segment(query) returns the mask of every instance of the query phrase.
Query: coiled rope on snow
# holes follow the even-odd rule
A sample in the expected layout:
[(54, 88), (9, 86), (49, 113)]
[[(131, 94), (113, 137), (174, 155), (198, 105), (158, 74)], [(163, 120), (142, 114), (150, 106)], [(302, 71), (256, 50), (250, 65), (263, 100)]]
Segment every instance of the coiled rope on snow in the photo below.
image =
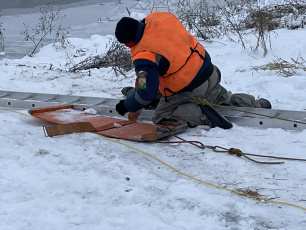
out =
[(129, 142), (116, 139), (114, 139), (103, 137), (110, 141), (121, 145), (129, 149), (138, 154), (155, 161), (172, 171), (176, 173), (177, 175), (206, 187), (212, 188), (218, 190), (229, 192), (236, 195), (241, 197), (250, 199), (262, 203), (267, 204), (271, 204), (285, 206), (298, 209), (306, 212), (306, 207), (301, 205), (277, 199), (269, 198), (252, 191), (246, 191), (239, 189), (233, 189), (229, 188), (210, 182), (206, 181), (202, 179), (185, 172), (179, 169), (167, 162), (152, 154), (147, 151), (138, 148), (134, 145), (128, 144)]

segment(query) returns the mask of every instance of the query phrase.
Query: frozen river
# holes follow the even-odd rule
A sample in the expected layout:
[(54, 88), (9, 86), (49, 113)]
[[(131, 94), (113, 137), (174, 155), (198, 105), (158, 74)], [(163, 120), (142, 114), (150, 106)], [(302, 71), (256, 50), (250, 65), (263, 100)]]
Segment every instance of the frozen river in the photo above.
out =
[[(127, 14), (126, 7), (135, 4), (134, 0), (121, 1), (125, 3), (118, 4), (119, 1), (103, 0), (87, 0), (85, 1), (69, 0), (63, 1), (55, 1), (62, 3), (57, 5), (61, 10), (61, 12), (65, 17), (62, 23), (64, 26), (69, 28), (70, 36), (73, 37), (88, 37), (93, 34), (99, 34), (103, 35), (108, 34), (113, 34), (116, 21), (123, 15)], [(5, 29), (5, 47), (6, 57), (13, 58), (24, 56), (30, 48), (31, 44), (24, 41), (24, 37), (23, 32), (25, 28), (24, 24), (29, 25), (36, 25), (40, 14), (39, 11), (41, 4), (48, 1), (36, 0), (25, 1), (17, 0), (11, 0), (10, 2), (6, 0), (0, 0), (1, 14), (0, 22), (2, 22)], [(9, 8), (18, 6), (20, 8)], [(17, 2), (27, 2), (22, 4)]]
[[(0, 5), (1, 9), (12, 9), (20, 8), (18, 9), (25, 8), (29, 8), (38, 6), (43, 4), (47, 4), (51, 2), (55, 3), (56, 4), (63, 4), (63, 5), (72, 3), (81, 2), (87, 2), (89, 1), (75, 0), (52, 0), (54, 1), (46, 0), (8, 0), (0, 0)], [(105, 2), (102, 0), (98, 2)]]

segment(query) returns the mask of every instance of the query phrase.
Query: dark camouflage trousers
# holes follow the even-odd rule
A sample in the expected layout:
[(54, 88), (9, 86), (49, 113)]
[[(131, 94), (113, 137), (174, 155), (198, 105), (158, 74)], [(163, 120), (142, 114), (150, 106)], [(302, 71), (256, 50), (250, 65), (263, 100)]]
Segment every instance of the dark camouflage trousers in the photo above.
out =
[(198, 105), (192, 102), (192, 98), (196, 97), (205, 99), (212, 104), (245, 107), (256, 107), (255, 98), (254, 96), (242, 93), (238, 94), (233, 94), (227, 90), (220, 84), (221, 76), (220, 72), (215, 65), (213, 72), (208, 81), (204, 83), (197, 88), (190, 92), (183, 92), (166, 98), (162, 96), (158, 105), (155, 110), (155, 113), (153, 119), (153, 123), (158, 123), (165, 119), (166, 120), (173, 119), (188, 122), (191, 126), (208, 124), (207, 118), (205, 116)]

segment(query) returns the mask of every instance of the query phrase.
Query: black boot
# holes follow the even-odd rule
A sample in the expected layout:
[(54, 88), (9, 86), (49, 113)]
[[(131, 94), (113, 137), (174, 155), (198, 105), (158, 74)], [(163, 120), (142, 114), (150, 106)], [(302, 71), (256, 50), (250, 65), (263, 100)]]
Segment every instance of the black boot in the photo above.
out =
[(255, 102), (255, 104), (256, 108), (260, 108), (271, 109), (272, 107), (272, 106), (269, 100), (268, 100), (264, 98), (259, 98), (261, 99), (257, 99)]

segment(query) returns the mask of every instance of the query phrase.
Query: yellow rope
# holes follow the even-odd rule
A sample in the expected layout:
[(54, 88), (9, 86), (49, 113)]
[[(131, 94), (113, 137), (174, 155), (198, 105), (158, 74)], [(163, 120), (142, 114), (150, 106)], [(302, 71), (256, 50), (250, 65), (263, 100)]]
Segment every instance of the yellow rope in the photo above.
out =
[[(257, 198), (251, 196), (247, 196), (246, 194), (241, 191), (233, 189), (231, 189), (206, 181), (184, 172), (180, 170), (159, 158), (149, 153), (127, 143), (119, 140), (104, 137), (107, 139), (115, 143), (121, 144), (122, 145), (132, 150), (137, 153), (142, 155), (150, 159), (152, 159), (158, 162), (162, 165), (176, 173), (181, 176), (196, 182), (201, 185), (220, 190), (226, 191), (237, 195), (243, 197), (258, 201), (262, 201), (264, 203), (269, 203), (279, 205), (286, 206), (302, 210), (302, 211), (306, 212), (306, 207), (301, 206), (297, 204), (291, 203), (286, 201), (278, 200), (267, 200), (265, 199), (261, 200)], [(20, 114), (25, 116), (29, 116), (29, 114), (16, 110), (12, 111), (9, 109), (7, 109), (10, 112), (12, 112)], [(2, 110), (6, 111), (6, 109), (1, 109)]]
[(306, 207), (301, 206), (297, 204), (292, 203), (285, 201), (279, 200), (265, 199), (261, 199), (257, 197), (251, 196), (249, 196), (241, 191), (224, 187), (201, 179), (182, 171), (178, 169), (174, 166), (168, 163), (148, 152), (131, 145), (126, 142), (119, 140), (107, 138), (105, 138), (115, 143), (117, 143), (126, 147), (132, 150), (136, 153), (140, 154), (146, 157), (147, 158), (154, 160), (158, 162), (162, 165), (176, 173), (178, 175), (185, 178), (196, 182), (201, 185), (220, 190), (226, 191), (232, 193), (241, 197), (247, 198), (264, 203), (268, 203), (285, 206), (294, 208), (299, 209), (305, 212), (306, 212)]

